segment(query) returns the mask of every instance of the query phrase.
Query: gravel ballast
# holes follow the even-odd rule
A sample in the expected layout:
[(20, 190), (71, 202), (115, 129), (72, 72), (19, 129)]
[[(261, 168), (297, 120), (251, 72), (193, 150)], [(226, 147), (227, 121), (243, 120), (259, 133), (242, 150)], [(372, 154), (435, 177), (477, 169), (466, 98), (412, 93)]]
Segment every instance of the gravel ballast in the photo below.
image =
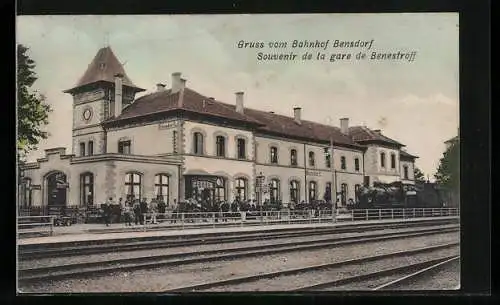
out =
[(155, 269), (141, 270), (130, 272), (121, 272), (93, 278), (71, 279), (20, 286), (20, 292), (27, 292), (44, 293), (51, 292), (72, 293), (85, 292), (157, 292), (195, 284), (220, 280), (241, 276), (264, 273), (326, 263), (331, 263), (345, 260), (418, 248), (452, 242), (457, 242), (459, 238), (459, 232), (425, 236), (345, 246), (329, 249), (324, 249), (285, 253), (263, 256), (242, 258), (228, 261), (217, 261), (206, 264), (193, 264), (175, 267), (160, 267)]
[(414, 280), (411, 280), (401, 285), (394, 287), (394, 290), (455, 290), (459, 289), (460, 283), (460, 260), (457, 260), (438, 268), (437, 270), (417, 276)]
[[(227, 243), (198, 245), (193, 245), (181, 247), (174, 247), (150, 249), (135, 250), (123, 252), (123, 251), (73, 256), (49, 258), (42, 258), (26, 260), (20, 260), (18, 263), (18, 269), (47, 267), (52, 266), (56, 266), (86, 262), (100, 262), (126, 258), (147, 257), (173, 254), (214, 250), (220, 250), (241, 247), (247, 247), (263, 245), (271, 245), (279, 243), (290, 243), (304, 241), (320, 240), (330, 238), (339, 238), (355, 236), (369, 236), (373, 234), (382, 233), (414, 232), (414, 229), (391, 229), (387, 230), (380, 230), (362, 233), (336, 233), (320, 235), (286, 238), (270, 239), (266, 239), (251, 241), (231, 242)], [(449, 228), (449, 226), (445, 226), (442, 228)]]

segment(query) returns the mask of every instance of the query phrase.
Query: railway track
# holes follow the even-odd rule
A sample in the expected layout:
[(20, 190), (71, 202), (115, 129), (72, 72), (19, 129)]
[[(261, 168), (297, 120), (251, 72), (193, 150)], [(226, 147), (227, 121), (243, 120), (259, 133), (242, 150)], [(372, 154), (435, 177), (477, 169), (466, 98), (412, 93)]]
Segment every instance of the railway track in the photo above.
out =
[(455, 256), (452, 256), (447, 259), (443, 260), (436, 260), (433, 264), (427, 265), (422, 265), (423, 269), (418, 270), (412, 273), (396, 279), (375, 287), (371, 290), (388, 290), (396, 288), (407, 284), (412, 281), (425, 276), (429, 274), (437, 271), (442, 268), (458, 261), (459, 261), (460, 257), (459, 255)]
[[(371, 256), (331, 263), (303, 267), (247, 276), (231, 278), (224, 280), (203, 283), (180, 287), (175, 288), (163, 291), (163, 293), (193, 292), (214, 291), (248, 291), (246, 290), (241, 290), (241, 286), (259, 282), (265, 280), (284, 282), (290, 277), (315, 272), (335, 272), (347, 266), (354, 266), (366, 264), (373, 262), (407, 256), (412, 256), (432, 253), (436, 251), (458, 247), (459, 242), (454, 242), (427, 247)], [(426, 259), (423, 261), (411, 264), (406, 264), (402, 266), (384, 269), (373, 272), (363, 273), (353, 276), (340, 278), (336, 280), (304, 285), (299, 287), (292, 287), (284, 290), (291, 291), (313, 291), (330, 290), (324, 288), (341, 287), (351, 284), (357, 284), (358, 288), (363, 282), (372, 281), (377, 278), (399, 274), (415, 270), (424, 270), (458, 259), (458, 255), (446, 255), (435, 259)], [(373, 290), (388, 289), (392, 286), (405, 280), (410, 277), (405, 276), (397, 280), (392, 281), (384, 286), (378, 286)], [(418, 274), (419, 271), (411, 274)]]
[(339, 227), (294, 228), (277, 230), (269, 229), (270, 230), (243, 232), (228, 232), (223, 235), (211, 233), (207, 234), (198, 234), (195, 236), (156, 236), (140, 237), (132, 239), (126, 238), (107, 240), (97, 240), (77, 242), (68, 242), (52, 244), (19, 245), (18, 256), (20, 260), (76, 256), (112, 252), (118, 252), (147, 249), (154, 249), (176, 247), (182, 246), (215, 244), (245, 241), (252, 241), (266, 239), (283, 239), (302, 236), (310, 236), (341, 233), (353, 233), (386, 229), (414, 228), (452, 224), (457, 224), (459, 220), (451, 219), (444, 219), (442, 220), (423, 221), (404, 223), (374, 224), (364, 225), (356, 224)]
[(252, 246), (191, 252), (172, 253), (161, 255), (126, 258), (104, 261), (98, 261), (20, 269), (18, 273), (20, 282), (29, 282), (45, 280), (54, 280), (68, 278), (92, 276), (120, 271), (128, 271), (141, 269), (156, 268), (162, 266), (176, 266), (199, 263), (236, 259), (246, 257), (259, 256), (296, 251), (303, 251), (336, 247), (354, 244), (374, 242), (436, 234), (441, 234), (458, 231), (458, 227), (445, 228), (439, 227), (437, 228), (427, 228), (409, 232), (384, 232), (360, 236), (332, 237), (323, 239), (289, 242)]

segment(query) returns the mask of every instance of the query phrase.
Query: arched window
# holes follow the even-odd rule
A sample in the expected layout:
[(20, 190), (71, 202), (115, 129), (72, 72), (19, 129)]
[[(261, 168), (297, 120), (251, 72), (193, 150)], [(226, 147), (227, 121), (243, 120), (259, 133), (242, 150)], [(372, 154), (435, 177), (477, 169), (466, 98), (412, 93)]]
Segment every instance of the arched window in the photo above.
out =
[(225, 184), (226, 186), (225, 179), (221, 177), (218, 177), (216, 181), (215, 192), (215, 198), (216, 202), (218, 202), (225, 201), (226, 199)]
[(295, 149), (291, 149), (290, 152), (290, 162), (292, 166), (296, 166), (298, 165), (297, 150)]
[(197, 155), (203, 155), (204, 153), (204, 142), (203, 135), (199, 132), (195, 132), (193, 135), (193, 153)]
[(316, 166), (315, 165), (315, 156), (314, 152), (310, 151), (308, 155), (309, 162), (309, 166), (312, 167)]
[(342, 205), (346, 205), (347, 201), (348, 189), (348, 187), (346, 183), (342, 183), (341, 186), (341, 203)]
[(359, 202), (359, 192), (361, 185), (357, 184), (355, 186), (355, 201), (356, 203)]
[(271, 148), (270, 146), (270, 163), (277, 164), (278, 162), (278, 151), (277, 147), (272, 146)]
[(341, 168), (342, 170), (346, 170), (346, 158), (345, 156), (341, 156), (340, 160), (341, 162)]
[(237, 141), (237, 155), (238, 159), (246, 159), (246, 143), (245, 139), (238, 138)]
[(217, 136), (216, 139), (216, 156), (221, 157), (225, 157), (225, 137), (223, 136)]
[(396, 168), (396, 158), (395, 154), (392, 153), (391, 156), (391, 168), (394, 169)]
[(407, 180), (409, 179), (408, 174), (408, 166), (406, 165), (403, 166), (403, 171), (404, 179)]
[(25, 208), (30, 208), (32, 204), (32, 198), (31, 179), (29, 178), (24, 178), (23, 181), (23, 193), (24, 199), (23, 197), (22, 207)]
[(279, 187), (280, 183), (278, 179), (272, 179), (269, 185), (270, 201), (273, 203), (278, 201), (279, 199), (280, 201), (279, 194)]
[(317, 185), (315, 181), (310, 181), (309, 184), (309, 202), (311, 202), (317, 199)]
[(67, 176), (63, 172), (55, 171), (46, 176), (47, 190), (47, 205), (50, 207), (59, 207), (67, 205), (67, 188), (70, 186), (67, 182)]
[(360, 169), (360, 167), (359, 158), (356, 158), (354, 159), (355, 171), (359, 171)]
[(94, 203), (94, 175), (89, 172), (85, 172), (87, 173), (82, 173), (80, 176), (80, 205), (82, 206), (86, 206), (93, 205)]
[(298, 203), (300, 198), (299, 189), (299, 182), (295, 180), (291, 180), (293, 181), (290, 181), (290, 201), (294, 203)]
[(168, 206), (169, 200), (169, 179), (170, 177), (166, 174), (158, 174), (156, 175), (155, 176), (155, 184), (154, 193), (157, 200), (163, 200)]
[(125, 182), (126, 194), (128, 199), (141, 199), (142, 182), (142, 178), (140, 174), (131, 172), (125, 175)]
[(332, 197), (332, 190), (331, 188), (332, 184), (331, 182), (327, 182), (325, 186), (325, 192), (323, 198), (326, 201), (331, 203)]
[(240, 201), (244, 201), (247, 200), (247, 180), (244, 178), (237, 178), (235, 181), (235, 185), (236, 195), (239, 197)]
[(384, 152), (383, 151), (380, 155), (380, 161), (381, 167), (385, 167), (385, 161), (386, 157)]

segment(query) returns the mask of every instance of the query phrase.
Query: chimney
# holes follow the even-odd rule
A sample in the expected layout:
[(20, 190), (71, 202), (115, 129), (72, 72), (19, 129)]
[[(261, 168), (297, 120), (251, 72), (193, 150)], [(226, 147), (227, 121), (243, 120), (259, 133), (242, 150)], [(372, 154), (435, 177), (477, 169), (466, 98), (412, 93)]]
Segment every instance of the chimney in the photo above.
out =
[(299, 107), (295, 107), (293, 108), (294, 112), (294, 117), (295, 121), (297, 124), (301, 124), (301, 108)]
[(345, 135), (348, 135), (349, 133), (349, 118), (341, 118), (340, 121), (341, 132)]
[(243, 101), (244, 92), (237, 92), (235, 93), (236, 97), (236, 112), (243, 114), (244, 112), (244, 99)]
[[(178, 108), (182, 108), (183, 106), (184, 94), (186, 83), (186, 79), (180, 78), (178, 83), (179, 87), (178, 90), (179, 94), (178, 103)], [(179, 74), (180, 76), (180, 73)]]
[(181, 83), (181, 73), (179, 72), (174, 72), (176, 73), (172, 73), (171, 78), (172, 76), (172, 93), (176, 93), (179, 92), (182, 84)]
[(158, 92), (166, 90), (165, 89), (166, 85), (161, 83), (159, 83), (156, 85), (157, 89)]
[(122, 110), (122, 89), (123, 78), (123, 74), (117, 73), (119, 74), (116, 74), (114, 79), (115, 81), (115, 92), (114, 111), (115, 117), (117, 117), (121, 114)]

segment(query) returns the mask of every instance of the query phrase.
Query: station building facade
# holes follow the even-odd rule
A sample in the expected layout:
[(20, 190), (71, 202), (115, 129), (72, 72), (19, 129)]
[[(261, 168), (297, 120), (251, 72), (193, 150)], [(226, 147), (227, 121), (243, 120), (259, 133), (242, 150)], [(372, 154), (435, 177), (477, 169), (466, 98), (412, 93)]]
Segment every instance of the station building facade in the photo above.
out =
[(163, 198), (168, 205), (190, 198), (212, 200), (257, 199), (256, 181), (258, 177), (264, 177), (263, 199), (280, 200), (285, 203), (330, 198), (332, 183), (339, 205), (346, 205), (349, 199), (355, 200), (355, 190), (362, 185), (372, 185), (375, 181), (386, 182), (402, 181), (409, 184), (414, 183), (413, 170), (415, 157), (404, 150), (404, 145), (383, 135), (380, 130), (372, 130), (364, 126), (349, 126), (349, 118), (340, 119), (340, 128), (301, 119), (301, 108), (290, 109), (290, 117), (245, 107), (243, 92), (236, 92), (234, 103), (225, 103), (197, 92), (187, 86), (180, 73), (172, 73), (170, 89), (159, 83), (155, 92), (136, 98), (136, 94), (145, 90), (133, 84), (111, 49), (101, 48), (75, 87), (65, 91), (73, 96), (73, 132), (72, 151), (67, 153), (65, 148), (47, 149), (45, 157), (34, 162), (21, 164), (20, 206), (47, 206), (54, 205), (83, 206), (102, 203), (111, 197), (116, 201), (132, 196), (136, 198)]

